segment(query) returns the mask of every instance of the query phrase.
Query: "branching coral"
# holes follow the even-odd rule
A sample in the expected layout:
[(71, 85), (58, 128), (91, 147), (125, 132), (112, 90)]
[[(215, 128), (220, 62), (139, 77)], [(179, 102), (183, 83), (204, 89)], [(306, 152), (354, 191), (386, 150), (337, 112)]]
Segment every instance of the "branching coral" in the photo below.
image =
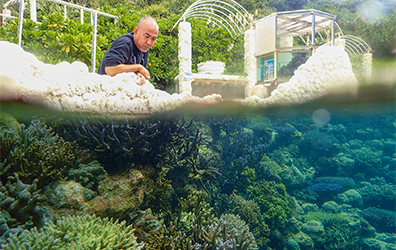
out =
[(54, 133), (52, 129), (47, 127), (41, 120), (35, 119), (27, 126), (20, 124), (17, 126), (1, 129), (0, 144), (0, 173), (2, 181), (5, 182), (7, 177), (14, 173), (18, 173), (19, 177), (23, 182), (32, 183), (34, 179), (38, 179), (37, 185), (41, 187), (54, 180), (65, 178), (67, 171), (76, 163), (76, 156), (79, 151), (75, 143), (67, 142)]
[(80, 164), (79, 163), (78, 168), (71, 168), (68, 174), (68, 179), (73, 180), (80, 183), (81, 184), (85, 187), (90, 189), (96, 191), (98, 186), (99, 181), (103, 180), (107, 175), (107, 173), (98, 161), (95, 160), (87, 164)]
[(37, 190), (37, 180), (33, 181), (33, 185), (25, 184), (19, 180), (17, 173), (14, 177), (9, 175), (7, 183), (4, 187), (0, 181), (0, 206), (2, 218), (0, 220), (0, 236), (8, 233), (8, 230), (18, 227), (23, 229), (27, 229), (36, 226), (42, 226), (44, 219), (45, 210), (39, 205), (40, 202), (43, 198)]
[(1, 248), (6, 250), (17, 249), (63, 249), (133, 249), (141, 249), (143, 245), (137, 243), (134, 234), (134, 229), (130, 226), (126, 226), (125, 220), (121, 222), (106, 218), (103, 219), (95, 216), (86, 215), (84, 216), (76, 216), (64, 217), (60, 219), (55, 223), (51, 222), (47, 224), (41, 229), (34, 228), (30, 230), (25, 230), (20, 233), (11, 235), (5, 244), (1, 245)]
[(261, 211), (259, 205), (253, 200), (246, 200), (242, 197), (233, 193), (229, 198), (229, 202), (230, 210), (233, 214), (236, 214), (240, 216), (242, 220), (246, 221), (249, 225), (250, 229), (253, 234), (255, 238), (256, 243), (260, 246), (264, 246), (269, 240), (269, 236), (270, 230), (267, 224), (265, 224), (265, 215)]
[(197, 151), (198, 146), (204, 144), (204, 140), (201, 133), (197, 130), (192, 130), (193, 119), (188, 119), (184, 117), (158, 118), (149, 119), (129, 120), (121, 122), (109, 121), (105, 121), (97, 119), (87, 119), (83, 121), (66, 122), (71, 126), (64, 127), (71, 139), (78, 137), (79, 143), (100, 153), (97, 157), (102, 164), (104, 164), (106, 169), (112, 168), (112, 170), (126, 166), (116, 166), (113, 160), (109, 161), (110, 155), (112, 159), (116, 158), (133, 165), (145, 165), (149, 164), (156, 167), (159, 162), (169, 161), (176, 164), (182, 160), (191, 156)]
[(248, 197), (256, 202), (260, 207), (261, 211), (264, 211), (264, 217), (266, 222), (271, 228), (275, 228), (280, 225), (288, 218), (290, 211), (288, 196), (285, 186), (283, 184), (279, 184), (272, 181), (263, 181), (255, 182), (255, 184), (248, 187), (246, 191)]

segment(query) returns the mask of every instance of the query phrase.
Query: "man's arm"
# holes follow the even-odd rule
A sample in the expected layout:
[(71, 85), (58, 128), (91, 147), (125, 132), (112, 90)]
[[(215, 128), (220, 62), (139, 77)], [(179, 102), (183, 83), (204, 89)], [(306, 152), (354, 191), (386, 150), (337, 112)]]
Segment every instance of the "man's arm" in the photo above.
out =
[(126, 65), (128, 64), (120, 64), (116, 66), (109, 66), (105, 67), (105, 71), (107, 75), (112, 76), (113, 76), (120, 73), (129, 72), (135, 72), (136, 74), (140, 73), (141, 74), (148, 80), (150, 79), (150, 74), (148, 70), (143, 66), (140, 64)]

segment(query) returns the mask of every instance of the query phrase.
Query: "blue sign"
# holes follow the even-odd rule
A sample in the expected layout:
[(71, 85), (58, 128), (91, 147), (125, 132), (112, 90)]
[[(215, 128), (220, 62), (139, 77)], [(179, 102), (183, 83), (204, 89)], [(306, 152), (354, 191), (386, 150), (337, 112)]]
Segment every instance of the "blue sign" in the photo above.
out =
[(270, 80), (274, 79), (274, 59), (270, 59), (272, 60), (268, 60), (264, 62), (264, 80)]

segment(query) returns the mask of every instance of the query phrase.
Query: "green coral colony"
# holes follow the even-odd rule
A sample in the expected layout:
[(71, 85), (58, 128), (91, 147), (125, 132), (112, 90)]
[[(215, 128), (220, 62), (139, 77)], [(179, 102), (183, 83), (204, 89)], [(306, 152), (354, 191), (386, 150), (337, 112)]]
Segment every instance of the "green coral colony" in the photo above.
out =
[(269, 114), (265, 117), (251, 114), (236, 116), (165, 116), (119, 122), (109, 122), (88, 117), (57, 117), (49, 115), (22, 123), (9, 114), (1, 112), (1, 125), (0, 239), (1, 249), (396, 249), (396, 214), (395, 210), (396, 190), (394, 174), (395, 152), (394, 124), (388, 116), (379, 113), (376, 124), (360, 118), (347, 119), (341, 114), (334, 113), (333, 123), (318, 126), (307, 121), (306, 115), (281, 117)]

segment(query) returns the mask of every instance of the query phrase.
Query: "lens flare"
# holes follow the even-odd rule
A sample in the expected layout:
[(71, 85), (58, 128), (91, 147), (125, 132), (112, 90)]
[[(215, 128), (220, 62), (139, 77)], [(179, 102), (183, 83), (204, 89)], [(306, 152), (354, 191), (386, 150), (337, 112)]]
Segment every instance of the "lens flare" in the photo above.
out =
[(372, 24), (380, 22), (385, 16), (387, 14), (388, 14), (391, 8), (385, 3), (381, 1), (374, 0), (370, 0), (365, 2), (359, 7), (358, 12), (360, 18), (365, 21)]
[(315, 111), (314, 111), (312, 115), (312, 119), (313, 123), (320, 126), (324, 126), (324, 125), (328, 124), (331, 118), (331, 113), (324, 109), (319, 109)]

